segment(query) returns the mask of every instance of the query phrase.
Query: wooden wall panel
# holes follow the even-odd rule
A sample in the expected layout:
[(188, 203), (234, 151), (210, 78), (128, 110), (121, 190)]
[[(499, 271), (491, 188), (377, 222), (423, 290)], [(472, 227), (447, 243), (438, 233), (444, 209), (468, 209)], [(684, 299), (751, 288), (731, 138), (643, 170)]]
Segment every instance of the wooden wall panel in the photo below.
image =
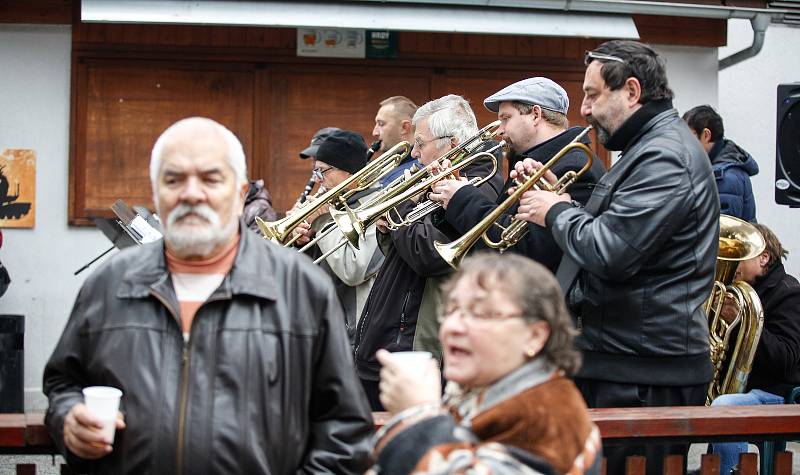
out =
[(73, 16), (78, 0), (2, 0), (0, 3), (0, 23), (20, 23), (43, 24), (71, 24)]
[(419, 103), (427, 101), (430, 96), (430, 70), (411, 68), (379, 68), (315, 67), (300, 68), (288, 67), (274, 67), (269, 73), (269, 90), (265, 93), (270, 97), (271, 127), (266, 131), (269, 162), (260, 178), (264, 178), (272, 195), (276, 210), (282, 212), (289, 208), (299, 195), (310, 175), (311, 163), (298, 157), (298, 153), (307, 146), (313, 133), (322, 127), (333, 126), (354, 131), (362, 135), (368, 144), (372, 141), (371, 132), (374, 126), (374, 118), (381, 100), (393, 95), (404, 95)]
[(192, 116), (210, 117), (226, 125), (241, 139), (248, 158), (253, 156), (254, 94), (254, 71), (231, 70), (227, 65), (182, 68), (178, 65), (158, 62), (82, 62), (79, 76), (82, 83), (77, 95), (80, 111), (75, 129), (77, 150), (73, 157), (71, 180), (83, 192), (74, 194), (71, 223), (84, 224), (89, 216), (111, 216), (109, 207), (121, 196), (132, 204), (142, 204), (152, 207), (148, 165), (152, 146), (162, 131), (179, 119)]

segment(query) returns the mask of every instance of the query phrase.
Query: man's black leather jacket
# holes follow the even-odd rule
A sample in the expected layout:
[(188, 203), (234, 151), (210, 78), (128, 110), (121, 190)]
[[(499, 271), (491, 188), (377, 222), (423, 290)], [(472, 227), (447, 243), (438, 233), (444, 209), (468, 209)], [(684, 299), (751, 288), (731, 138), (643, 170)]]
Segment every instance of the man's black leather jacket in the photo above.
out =
[[(221, 474), (362, 473), (366, 467), (372, 423), (368, 405), (355, 374), (340, 306), (330, 279), (306, 257), (266, 242), (242, 226), (240, 245), (232, 268), (220, 286), (198, 310), (192, 324), (189, 340), (185, 343), (177, 320), (179, 307), (165, 261), (162, 241), (122, 252), (87, 279), (78, 296), (66, 328), (44, 371), (44, 391), (50, 400), (45, 425), (68, 461), (83, 471), (106, 473), (166, 474)], [(92, 384), (118, 387), (124, 392), (121, 407), (128, 428), (117, 432), (113, 453), (94, 462), (82, 460), (66, 450), (63, 441), (63, 422), (72, 405), (82, 401), (81, 388)]]
[(566, 257), (581, 267), (579, 278), (568, 294), (568, 303), (575, 314), (580, 335), (575, 342), (585, 355), (579, 377), (634, 384), (675, 385), (702, 384), (711, 380), (707, 321), (702, 306), (711, 291), (718, 246), (719, 220), (719, 202), (710, 163), (696, 139), (668, 102), (647, 105), (628, 120), (641, 119), (625, 142), (620, 158), (597, 184), (585, 208), (559, 203), (547, 213), (546, 223)]

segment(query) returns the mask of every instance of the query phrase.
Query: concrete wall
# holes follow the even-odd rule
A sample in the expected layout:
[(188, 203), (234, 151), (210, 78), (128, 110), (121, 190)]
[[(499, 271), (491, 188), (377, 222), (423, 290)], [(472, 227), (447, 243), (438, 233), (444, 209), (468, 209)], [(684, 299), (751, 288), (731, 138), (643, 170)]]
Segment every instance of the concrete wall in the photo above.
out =
[(69, 27), (0, 25), (0, 149), (13, 148), (34, 149), (37, 156), (36, 179), (36, 224), (34, 229), (3, 229), (4, 243), (0, 253), (0, 259), (9, 271), (12, 281), (7, 293), (0, 300), (0, 313), (25, 315), (25, 367), (26, 410), (44, 409), (45, 403), (41, 390), (42, 370), (60, 335), (78, 289), (89, 271), (74, 277), (74, 271), (109, 247), (111, 243), (95, 228), (71, 228), (67, 226), (69, 134), (70, 67), (71, 36)]
[[(757, 220), (771, 228), (790, 252), (786, 267), (790, 274), (800, 277), (800, 209), (776, 205), (774, 199), (776, 140), (776, 87), (780, 83), (800, 82), (800, 63), (797, 59), (800, 48), (800, 28), (772, 25), (767, 29), (764, 47), (757, 56), (719, 72), (719, 111), (723, 118), (726, 135), (749, 152), (759, 164), (760, 173), (752, 178), (757, 207)], [(721, 58), (748, 47), (752, 42), (752, 30), (748, 21), (732, 19), (729, 23), (728, 47), (719, 49)]]

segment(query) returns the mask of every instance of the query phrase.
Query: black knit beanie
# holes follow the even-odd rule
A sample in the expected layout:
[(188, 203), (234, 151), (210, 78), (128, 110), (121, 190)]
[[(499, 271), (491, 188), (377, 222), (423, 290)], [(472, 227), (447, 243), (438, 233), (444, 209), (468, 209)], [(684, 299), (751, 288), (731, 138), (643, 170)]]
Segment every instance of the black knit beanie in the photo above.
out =
[(352, 174), (358, 171), (367, 164), (366, 154), (367, 150), (367, 146), (363, 138), (355, 132), (343, 130), (333, 132), (321, 143), (317, 152), (316, 159), (327, 164)]

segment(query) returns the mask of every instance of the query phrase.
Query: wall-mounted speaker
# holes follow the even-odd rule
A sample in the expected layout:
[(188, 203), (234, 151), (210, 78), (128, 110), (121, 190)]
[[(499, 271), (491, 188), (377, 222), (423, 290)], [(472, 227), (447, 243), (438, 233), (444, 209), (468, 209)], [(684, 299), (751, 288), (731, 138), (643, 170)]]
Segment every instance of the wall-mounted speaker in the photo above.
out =
[(788, 84), (777, 85), (776, 169), (775, 190), (775, 200), (777, 204), (788, 205), (792, 207), (800, 207), (800, 82)]

